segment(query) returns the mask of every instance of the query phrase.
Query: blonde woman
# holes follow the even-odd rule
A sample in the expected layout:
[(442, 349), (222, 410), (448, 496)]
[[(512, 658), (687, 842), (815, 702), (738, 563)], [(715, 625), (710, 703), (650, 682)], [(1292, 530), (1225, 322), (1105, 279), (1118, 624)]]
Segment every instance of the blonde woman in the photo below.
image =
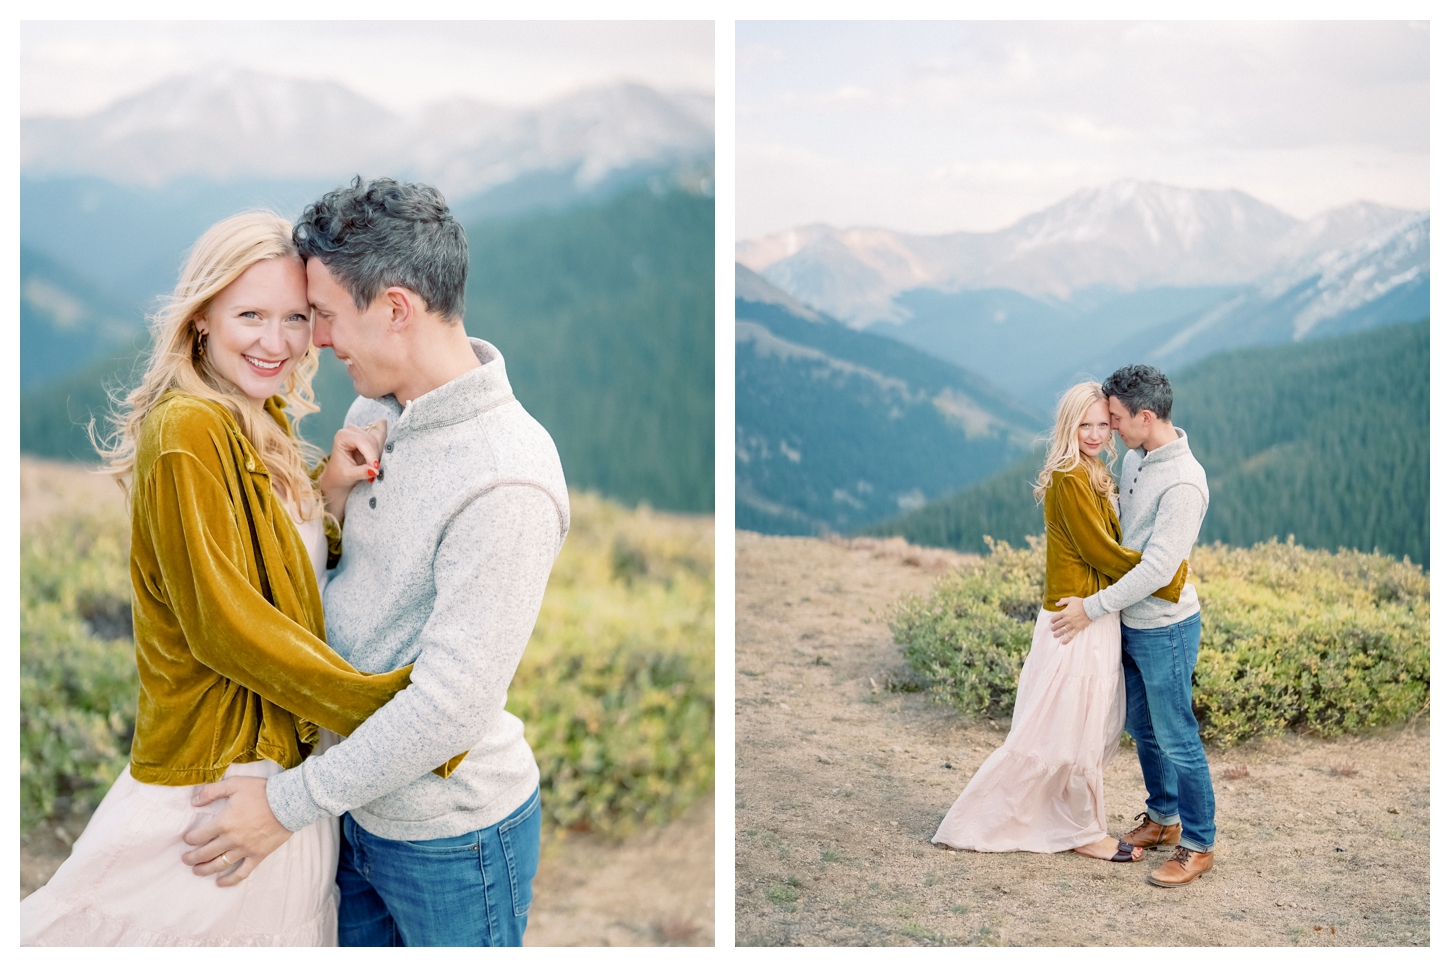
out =
[[(1068, 596), (1086, 597), (1111, 584), (1138, 564), (1140, 553), (1120, 546), (1121, 529), (1114, 505), (1117, 490), (1107, 465), (1115, 457), (1107, 402), (1098, 383), (1084, 382), (1069, 388), (1060, 399), (1045, 464), (1033, 493), (1043, 503), (1046, 528), (1046, 584), (1029, 651), (1020, 675), (1011, 729), (1003, 745), (987, 758), (946, 815), (932, 841), (958, 849), (992, 852), (1009, 851), (1056, 852), (1071, 849), (1091, 858), (1134, 863), (1142, 858), (1142, 849), (1107, 835), (1102, 783), (1103, 768), (1116, 751), (1125, 719), (1125, 697), (1118, 614), (1111, 612), (1068, 641), (1054, 637), (1050, 619)], [(1154, 595), (1175, 602), (1188, 574), (1185, 561), (1172, 583)]]
[(197, 876), (182, 861), (183, 835), (207, 815), (191, 807), (193, 788), (231, 775), (269, 776), (300, 763), (319, 742), (319, 727), (346, 735), (409, 682), (410, 667), (379, 676), (362, 675), (326, 645), (320, 592), (329, 553), (323, 515), (373, 472), (380, 436), (354, 427), (340, 431), (317, 487), (287, 415), (314, 412), (310, 381), (317, 367), (304, 269), (286, 219), (250, 212), (224, 220), (205, 233), (191, 252), (169, 303), (152, 321), (153, 350), (145, 377), (120, 408), (110, 445), (98, 445), (109, 471), (127, 489), (132, 518), (131, 576), (140, 696), (130, 760), (52, 881), (20, 903), (22, 945), (336, 945), (337, 824), (331, 816), (297, 833), (253, 871), (253, 860), (234, 864), (218, 876)]

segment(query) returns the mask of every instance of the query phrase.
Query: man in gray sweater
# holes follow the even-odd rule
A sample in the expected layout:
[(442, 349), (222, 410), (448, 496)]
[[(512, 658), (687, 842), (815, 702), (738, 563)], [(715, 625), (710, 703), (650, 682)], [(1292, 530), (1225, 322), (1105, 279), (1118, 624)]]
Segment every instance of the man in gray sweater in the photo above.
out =
[[(558, 454), (547, 432), (514, 400), (499, 350), (466, 334), (461, 320), (468, 255), (465, 234), (435, 189), (381, 179), (365, 184), (360, 179), (310, 205), (294, 230), (307, 270), (316, 346), (333, 348), (360, 394), (346, 417), (356, 457), (351, 467), (334, 457), (320, 481), (324, 496), (339, 489), (347, 499), (328, 503), (344, 525), (340, 559), (323, 591), (329, 645), (356, 668), (374, 674), (412, 663), (411, 683), (341, 743), (268, 780), (227, 779), (201, 789), (196, 804), (230, 798), (215, 821), (188, 835), (188, 859), (202, 874), (227, 870), (234, 883), (294, 832), (328, 815), (341, 816), (339, 942), (345, 946), (520, 945), (540, 848), (539, 771), (519, 720), (504, 709), (508, 687), (536, 621), (549, 573), (570, 525), (568, 498)], [(447, 779), (432, 770), (467, 753)]]
[(1186, 433), (1171, 423), (1172, 389), (1166, 377), (1152, 366), (1137, 365), (1120, 368), (1103, 385), (1112, 426), (1129, 449), (1124, 457), (1120, 487), (1120, 515), (1124, 546), (1141, 551), (1141, 562), (1115, 583), (1088, 598), (1064, 598), (1065, 609), (1053, 617), (1053, 631), (1060, 638), (1069, 639), (1096, 618), (1121, 611), (1122, 650), (1127, 693), (1127, 730), (1134, 738), (1149, 795), (1141, 825), (1123, 839), (1143, 848), (1176, 847), (1173, 857), (1150, 875), (1150, 883), (1165, 887), (1185, 886), (1212, 867), (1215, 835), (1214, 798), (1210, 774), (1192, 707), (1192, 680), (1201, 634), (1199, 604), (1194, 585), (1186, 584), (1177, 604), (1152, 597), (1153, 591), (1170, 583), (1181, 561), (1189, 558), (1207, 509), (1209, 497), (1205, 472), (1190, 451)]

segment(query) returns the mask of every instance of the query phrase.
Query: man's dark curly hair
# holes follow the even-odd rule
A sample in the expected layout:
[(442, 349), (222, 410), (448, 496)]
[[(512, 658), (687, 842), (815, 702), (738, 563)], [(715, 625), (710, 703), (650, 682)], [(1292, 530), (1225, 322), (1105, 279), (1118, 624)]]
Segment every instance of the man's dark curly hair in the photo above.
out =
[(1133, 417), (1145, 409), (1153, 412), (1160, 420), (1171, 421), (1171, 414), (1173, 398), (1171, 384), (1165, 375), (1154, 367), (1143, 364), (1134, 364), (1117, 369), (1102, 385), (1102, 390), (1105, 395), (1118, 398)]
[(359, 175), (349, 185), (332, 191), (307, 207), (294, 226), (293, 238), (303, 259), (318, 258), (352, 297), (358, 309), (365, 309), (386, 288), (397, 285), (418, 293), (428, 309), (452, 320), (462, 320), (468, 262), (468, 248), (465, 230), (451, 214), (441, 193), (432, 186), (379, 178), (365, 183)]

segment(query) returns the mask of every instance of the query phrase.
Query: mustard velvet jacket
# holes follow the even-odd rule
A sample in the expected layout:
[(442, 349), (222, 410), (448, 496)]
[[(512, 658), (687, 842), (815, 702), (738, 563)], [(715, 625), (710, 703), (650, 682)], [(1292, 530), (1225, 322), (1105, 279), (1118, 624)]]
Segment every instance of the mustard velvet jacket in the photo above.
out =
[[(1054, 613), (1063, 609), (1056, 604), (1060, 599), (1071, 596), (1086, 598), (1112, 584), (1139, 563), (1142, 553), (1121, 546), (1121, 524), (1109, 498), (1096, 492), (1091, 485), (1085, 464), (1079, 463), (1072, 471), (1055, 471), (1044, 498), (1044, 512), (1046, 527), (1046, 579), (1043, 608)], [(1187, 577), (1187, 560), (1181, 563), (1172, 583), (1154, 592), (1152, 596), (1177, 603)]]
[[(288, 769), (301, 763), (322, 726), (346, 736), (409, 682), (411, 666), (377, 676), (356, 671), (326, 645), (321, 598), (306, 547), (272, 486), (266, 465), (223, 405), (173, 391), (162, 398), (142, 424), (132, 482), (132, 545), (130, 565), (140, 695), (130, 762), (132, 777), (145, 784), (184, 785), (218, 781), (231, 763), (269, 759)], [(280, 396), (266, 402), (265, 410), (291, 434)]]

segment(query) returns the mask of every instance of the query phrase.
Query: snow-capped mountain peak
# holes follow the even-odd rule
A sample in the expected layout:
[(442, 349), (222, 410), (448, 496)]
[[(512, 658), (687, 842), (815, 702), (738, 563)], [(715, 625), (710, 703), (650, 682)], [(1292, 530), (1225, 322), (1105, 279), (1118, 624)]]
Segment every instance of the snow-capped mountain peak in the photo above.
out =
[(182, 176), (283, 178), (391, 174), (433, 181), (450, 197), (470, 195), (535, 170), (571, 173), (581, 187), (593, 186), (617, 170), (646, 165), (665, 166), (713, 159), (713, 97), (696, 93), (670, 94), (630, 82), (583, 90), (535, 108), (509, 109), (460, 98), (434, 105), (409, 116), (398, 115), (335, 82), (282, 78), (232, 68), (172, 78), (85, 118), (30, 118), (21, 122), (21, 172), (31, 176), (96, 175), (115, 181), (159, 184)]
[(1303, 222), (1239, 190), (1190, 189), (1146, 181), (1125, 180), (1078, 192), (997, 232), (922, 236), (883, 230), (812, 225), (737, 243), (737, 259), (803, 301), (857, 327), (905, 319), (895, 297), (916, 287), (946, 291), (1000, 288), (1055, 302), (1071, 301), (1075, 293), (1092, 287), (1128, 293), (1152, 287), (1241, 285), (1400, 223), (1409, 213), (1364, 201), (1344, 206)]
[(1135, 234), (1151, 248), (1168, 248), (1178, 252), (1191, 252), (1204, 241), (1222, 233), (1240, 234), (1268, 230), (1278, 234), (1293, 223), (1290, 217), (1238, 190), (1213, 191), (1185, 189), (1153, 182), (1122, 180), (1097, 189), (1083, 190), (1040, 213), (1025, 218), (1007, 230), (1016, 238), (1015, 252), (1022, 253), (1057, 243), (1082, 243), (1114, 238), (1120, 246)]
[(1324, 320), (1339, 317), (1381, 297), (1392, 290), (1429, 277), (1429, 213), (1415, 213), (1344, 246), (1306, 258), (1260, 286), (1266, 296), (1281, 294), (1308, 279), (1316, 282), (1311, 296), (1294, 316), (1293, 335), (1296, 341), (1307, 337)]

